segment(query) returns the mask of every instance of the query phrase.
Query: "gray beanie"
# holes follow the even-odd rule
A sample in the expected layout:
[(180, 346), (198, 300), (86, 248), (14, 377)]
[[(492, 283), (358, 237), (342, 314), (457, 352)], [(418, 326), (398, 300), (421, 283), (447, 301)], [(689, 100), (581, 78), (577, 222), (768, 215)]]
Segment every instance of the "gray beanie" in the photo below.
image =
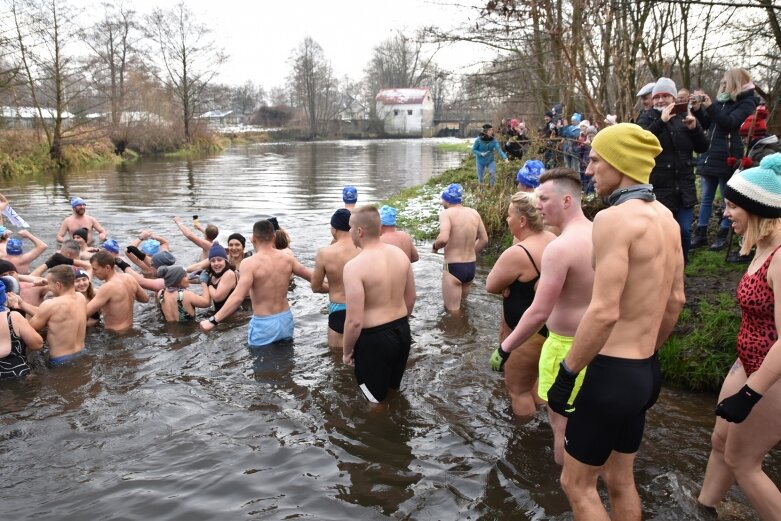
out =
[(168, 251), (162, 251), (152, 256), (151, 261), (152, 266), (156, 268), (160, 268), (162, 266), (172, 266), (175, 262), (175, 257)]
[(652, 93), (652, 98), (658, 94), (662, 94), (664, 93), (672, 95), (675, 98), (677, 95), (677, 91), (676, 86), (673, 80), (669, 78), (664, 77), (660, 77), (656, 82), (653, 88)]
[(158, 275), (163, 278), (166, 288), (174, 288), (178, 287), (181, 280), (186, 277), (187, 274), (184, 268), (180, 266), (163, 266), (158, 269)]

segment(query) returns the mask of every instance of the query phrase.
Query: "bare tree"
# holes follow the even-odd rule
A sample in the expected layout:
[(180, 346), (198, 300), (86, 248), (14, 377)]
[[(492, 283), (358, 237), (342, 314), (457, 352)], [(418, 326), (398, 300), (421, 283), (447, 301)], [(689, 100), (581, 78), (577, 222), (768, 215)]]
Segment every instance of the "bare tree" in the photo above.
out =
[(15, 36), (14, 40), (16, 57), (25, 80), (25, 84), (39, 119), (40, 126), (45, 134), (51, 159), (61, 161), (65, 130), (64, 123), (67, 113), (69, 99), (83, 85), (84, 79), (68, 49), (77, 34), (77, 28), (74, 23), (76, 11), (63, 0), (11, 0), (9, 7), (9, 16)]
[(120, 1), (116, 3), (103, 3), (103, 16), (90, 27), (82, 31), (83, 40), (91, 49), (93, 56), (88, 61), (95, 88), (109, 103), (112, 127), (116, 128), (120, 124), (121, 114), (125, 110), (126, 80), (129, 60), (136, 51), (136, 32), (138, 28), (135, 11), (131, 10)]
[(180, 106), (185, 141), (189, 143), (192, 138), (192, 121), (200, 102), (203, 90), (216, 75), (220, 66), (227, 60), (227, 56), (214, 40), (210, 39), (211, 32), (207, 25), (200, 23), (189, 8), (182, 2), (169, 10), (156, 9), (147, 18), (147, 35), (156, 52), (150, 54), (156, 57), (159, 68), (158, 79), (172, 91)]
[(333, 73), (330, 63), (326, 58), (322, 47), (308, 35), (292, 53), (290, 60), (292, 68), (288, 81), (296, 106), (303, 109), (308, 125), (309, 134), (311, 138), (317, 137), (324, 130), (323, 126), (336, 117), (340, 111), (338, 83)]

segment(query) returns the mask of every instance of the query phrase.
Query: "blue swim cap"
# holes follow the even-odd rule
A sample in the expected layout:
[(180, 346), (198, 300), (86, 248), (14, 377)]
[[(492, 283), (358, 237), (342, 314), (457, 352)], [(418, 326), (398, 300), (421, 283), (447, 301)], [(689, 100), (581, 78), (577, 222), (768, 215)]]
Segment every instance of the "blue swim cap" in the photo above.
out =
[(89, 273), (83, 269), (78, 267), (74, 267), (73, 272), (74, 270), (74, 277), (75, 279), (84, 278), (89, 278)]
[(7, 301), (6, 288), (5, 284), (4, 282), (0, 280), (0, 305), (1, 307), (5, 307)]
[(356, 187), (352, 186), (345, 186), (343, 189), (343, 201), (346, 203), (356, 203), (358, 195)]
[(529, 188), (536, 188), (540, 185), (539, 181), (540, 177), (545, 170), (542, 162), (538, 160), (527, 160), (517, 174), (516, 179), (517, 182), (522, 185)]
[(1, 236), (7, 232), (8, 231), (9, 231), (6, 227), (2, 226), (0, 226), (0, 236)]
[(108, 239), (103, 243), (101, 247), (105, 250), (112, 253), (117, 254), (119, 253), (119, 245), (117, 241), (113, 239)]
[(459, 204), (462, 202), (463, 194), (463, 189), (461, 185), (457, 183), (452, 183), (442, 192), (441, 198), (445, 201), (450, 204)]
[(141, 242), (139, 249), (144, 253), (148, 255), (154, 255), (159, 252), (160, 248), (160, 242), (154, 239), (148, 239)]
[(582, 118), (581, 114), (576, 112), (574, 113), (573, 113), (570, 119), (571, 119), (571, 123), (572, 123), (576, 124), (581, 122)]
[(81, 205), (86, 205), (86, 201), (79, 197), (75, 197), (71, 199), (70, 203), (73, 209), (74, 207)]
[(23, 249), (22, 240), (18, 239), (8, 239), (7, 246), (6, 250), (8, 255), (20, 255), (23, 253)]
[(379, 210), (381, 222), (381, 225), (388, 226), (396, 226), (397, 211), (395, 208), (387, 205), (383, 205)]

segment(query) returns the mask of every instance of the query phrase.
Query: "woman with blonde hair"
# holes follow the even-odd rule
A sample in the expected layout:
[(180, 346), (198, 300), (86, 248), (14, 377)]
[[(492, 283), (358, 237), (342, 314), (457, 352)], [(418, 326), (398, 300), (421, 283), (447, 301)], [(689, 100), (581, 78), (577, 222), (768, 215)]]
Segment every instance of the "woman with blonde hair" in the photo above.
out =
[(738, 484), (762, 520), (777, 520), (781, 507), (781, 491), (762, 470), (763, 459), (781, 440), (781, 341), (781, 324), (777, 320), (781, 304), (781, 290), (776, 297), (775, 289), (781, 287), (781, 255), (775, 256), (781, 247), (781, 154), (777, 153), (764, 158), (759, 166), (736, 173), (727, 183), (724, 195), (727, 202), (725, 215), (731, 219), (734, 232), (743, 237), (740, 253), (745, 254), (756, 245), (756, 255), (738, 285), (737, 296), (742, 312), (741, 322), (736, 344), (738, 357), (725, 379), (718, 399), (717, 418), (712, 437), (712, 447), (699, 500), (703, 506), (713, 508), (718, 504), (734, 483)]
[[(503, 310), (500, 322), (500, 343), (510, 334), (534, 299), (536, 285), (540, 275), (539, 267), (544, 249), (556, 236), (544, 230), (542, 218), (536, 209), (536, 197), (533, 193), (519, 192), (513, 195), (509, 204), (507, 222), (515, 243), (502, 253), (486, 279), (486, 290), (490, 293), (503, 295)], [(539, 333), (534, 335), (511, 354), (504, 366), (505, 382), (511, 397), (513, 412), (519, 416), (532, 416), (536, 410), (535, 392), (540, 352), (547, 331), (544, 327)]]
[[(735, 68), (726, 71), (721, 81), (715, 102), (708, 94), (703, 94), (700, 104), (704, 112), (704, 116), (701, 122), (706, 131), (709, 144), (707, 151), (699, 155), (697, 169), (701, 183), (701, 200), (697, 228), (691, 242), (692, 249), (707, 244), (707, 230), (713, 208), (713, 203), (717, 187), (722, 195), (727, 181), (738, 167), (743, 156), (743, 146), (739, 132), (740, 127), (747, 117), (753, 113), (756, 107), (755, 88), (750, 75), (745, 69)], [(730, 223), (727, 218), (722, 218), (715, 242), (710, 246), (710, 250), (720, 250), (726, 247)]]

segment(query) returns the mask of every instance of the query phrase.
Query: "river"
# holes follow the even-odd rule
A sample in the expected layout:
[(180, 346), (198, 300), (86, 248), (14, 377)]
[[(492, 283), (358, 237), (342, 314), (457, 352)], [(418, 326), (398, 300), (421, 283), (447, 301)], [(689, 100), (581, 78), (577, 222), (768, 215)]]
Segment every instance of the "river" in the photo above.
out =
[[(412, 327), (414, 343), (400, 395), (381, 408), (372, 410), (357, 392), (352, 371), (325, 344), (327, 296), (313, 294), (301, 280), (289, 296), (297, 325), (294, 344), (250, 351), (246, 346), (246, 312), (240, 312), (207, 337), (193, 324), (164, 324), (153, 304), (137, 305), (134, 331), (121, 337), (96, 329), (88, 331), (89, 354), (73, 366), (51, 369), (34, 357), (36, 375), (31, 381), (0, 385), (1, 519), (76, 519), (171, 520), (252, 519), (571, 520), (552, 455), (552, 435), (542, 415), (524, 426), (513, 418), (501, 377), (489, 369), (488, 358), (497, 341), (500, 301), (483, 290), (489, 266), (482, 266), (462, 319), (445, 314), (440, 295), (441, 258), (422, 243), (420, 261), (414, 265), (418, 296)], [(273, 214), (293, 238), (292, 249), (303, 263), (313, 266), (316, 249), (330, 243), (329, 215), (341, 205), (341, 186), (357, 185), (360, 203), (373, 203), (459, 163), (462, 154), (437, 149), (438, 140), (390, 140), (254, 145), (231, 148), (218, 156), (192, 160), (142, 161), (131, 165), (22, 180), (0, 178), (0, 189), (41, 238), (52, 246), (59, 222), (70, 213), (69, 197), (80, 196), (88, 202), (88, 209), (123, 246), (145, 227), (169, 238), (180, 264), (195, 260), (199, 252), (178, 232), (172, 216), (217, 223), (222, 241), (235, 230), (249, 237), (254, 220)], [(692, 503), (707, 460), (715, 397), (665, 388), (657, 405), (648, 414), (646, 435), (635, 472), (647, 520), (697, 519)], [(724, 519), (754, 519), (739, 492), (731, 494)], [(777, 450), (767, 460), (768, 471), (777, 484), (781, 473), (781, 458)]]

